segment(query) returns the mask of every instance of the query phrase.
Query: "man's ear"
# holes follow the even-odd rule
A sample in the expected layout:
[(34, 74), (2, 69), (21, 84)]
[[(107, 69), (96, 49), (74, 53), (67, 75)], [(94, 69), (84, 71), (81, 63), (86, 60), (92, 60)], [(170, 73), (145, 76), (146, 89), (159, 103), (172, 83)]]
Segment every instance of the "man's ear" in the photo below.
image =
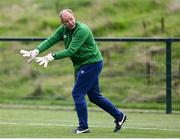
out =
[(61, 18), (61, 24), (64, 24), (63, 20)]

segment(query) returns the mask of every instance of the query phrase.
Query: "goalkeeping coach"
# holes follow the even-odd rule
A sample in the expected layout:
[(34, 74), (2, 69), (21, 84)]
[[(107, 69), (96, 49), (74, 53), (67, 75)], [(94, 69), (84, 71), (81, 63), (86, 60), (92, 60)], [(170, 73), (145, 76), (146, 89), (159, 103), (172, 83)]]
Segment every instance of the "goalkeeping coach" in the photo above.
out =
[[(59, 15), (62, 25), (51, 35), (44, 41), (39, 44), (36, 49), (28, 51), (23, 49), (19, 51), (23, 57), (29, 58), (27, 63), (29, 63), (34, 59), (41, 65), (47, 66), (50, 61), (56, 60), (68, 57), (70, 58), (73, 64), (75, 71), (75, 83), (73, 88), (72, 93), (79, 122), (79, 126), (73, 132), (77, 134), (82, 133), (89, 133), (88, 122), (88, 115), (86, 102), (85, 97), (86, 93), (90, 101), (98, 106), (111, 115), (115, 120), (115, 129), (112, 131), (116, 132), (120, 130), (123, 124), (128, 117), (124, 114), (107, 99), (100, 93), (99, 84), (99, 76), (101, 72), (103, 65), (103, 59), (98, 47), (94, 39), (92, 32), (88, 26), (83, 23), (76, 21), (75, 17), (73, 13), (70, 9), (65, 9), (60, 11)], [(37, 57), (38, 54), (46, 50), (61, 40), (64, 40), (65, 49), (54, 53), (50, 53), (43, 57)]]

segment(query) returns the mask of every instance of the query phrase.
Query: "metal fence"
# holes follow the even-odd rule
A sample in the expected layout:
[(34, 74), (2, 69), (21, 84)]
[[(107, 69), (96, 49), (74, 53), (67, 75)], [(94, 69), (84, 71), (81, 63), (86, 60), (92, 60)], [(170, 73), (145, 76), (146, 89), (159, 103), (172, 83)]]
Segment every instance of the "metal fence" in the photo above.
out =
[[(164, 43), (164, 44), (166, 47), (166, 113), (168, 114), (172, 113), (172, 70), (171, 65), (172, 67), (171, 57), (171, 53), (172, 43), (176, 42), (180, 42), (180, 38), (147, 38), (104, 38), (100, 37), (102, 38), (96, 38), (94, 39), (98, 42), (159, 42)], [(24, 42), (37, 41), (42, 41), (46, 39), (47, 38), (0, 38), (1, 43), (3, 41), (9, 42), (16, 41)]]

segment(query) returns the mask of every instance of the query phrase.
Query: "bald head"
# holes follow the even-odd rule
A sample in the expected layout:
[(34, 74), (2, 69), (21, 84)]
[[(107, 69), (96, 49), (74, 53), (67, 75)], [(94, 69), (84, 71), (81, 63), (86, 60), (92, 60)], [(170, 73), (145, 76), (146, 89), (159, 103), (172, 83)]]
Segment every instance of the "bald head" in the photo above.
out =
[(65, 25), (68, 29), (73, 29), (74, 28), (76, 23), (75, 18), (73, 14), (72, 10), (68, 9), (65, 9), (59, 12), (59, 16), (61, 20), (61, 23)]
[(63, 10), (59, 12), (59, 16), (61, 19), (63, 15), (68, 12), (69, 13), (73, 15), (73, 13), (71, 9), (63, 9)]

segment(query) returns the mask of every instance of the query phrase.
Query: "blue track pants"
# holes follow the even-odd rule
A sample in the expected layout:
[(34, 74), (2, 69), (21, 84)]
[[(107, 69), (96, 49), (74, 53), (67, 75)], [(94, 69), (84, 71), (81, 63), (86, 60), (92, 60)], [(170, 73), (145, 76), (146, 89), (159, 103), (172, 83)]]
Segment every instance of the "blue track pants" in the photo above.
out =
[(102, 69), (103, 63), (102, 61), (99, 62), (83, 66), (79, 71), (76, 76), (76, 81), (73, 89), (72, 94), (74, 100), (75, 106), (76, 109), (79, 122), (79, 126), (85, 129), (88, 128), (88, 115), (86, 102), (85, 97), (86, 93), (87, 94), (90, 101), (91, 102), (95, 104), (115, 118), (113, 119), (121, 120), (123, 116), (123, 113), (119, 110), (107, 99), (101, 95), (99, 88), (99, 75)]

